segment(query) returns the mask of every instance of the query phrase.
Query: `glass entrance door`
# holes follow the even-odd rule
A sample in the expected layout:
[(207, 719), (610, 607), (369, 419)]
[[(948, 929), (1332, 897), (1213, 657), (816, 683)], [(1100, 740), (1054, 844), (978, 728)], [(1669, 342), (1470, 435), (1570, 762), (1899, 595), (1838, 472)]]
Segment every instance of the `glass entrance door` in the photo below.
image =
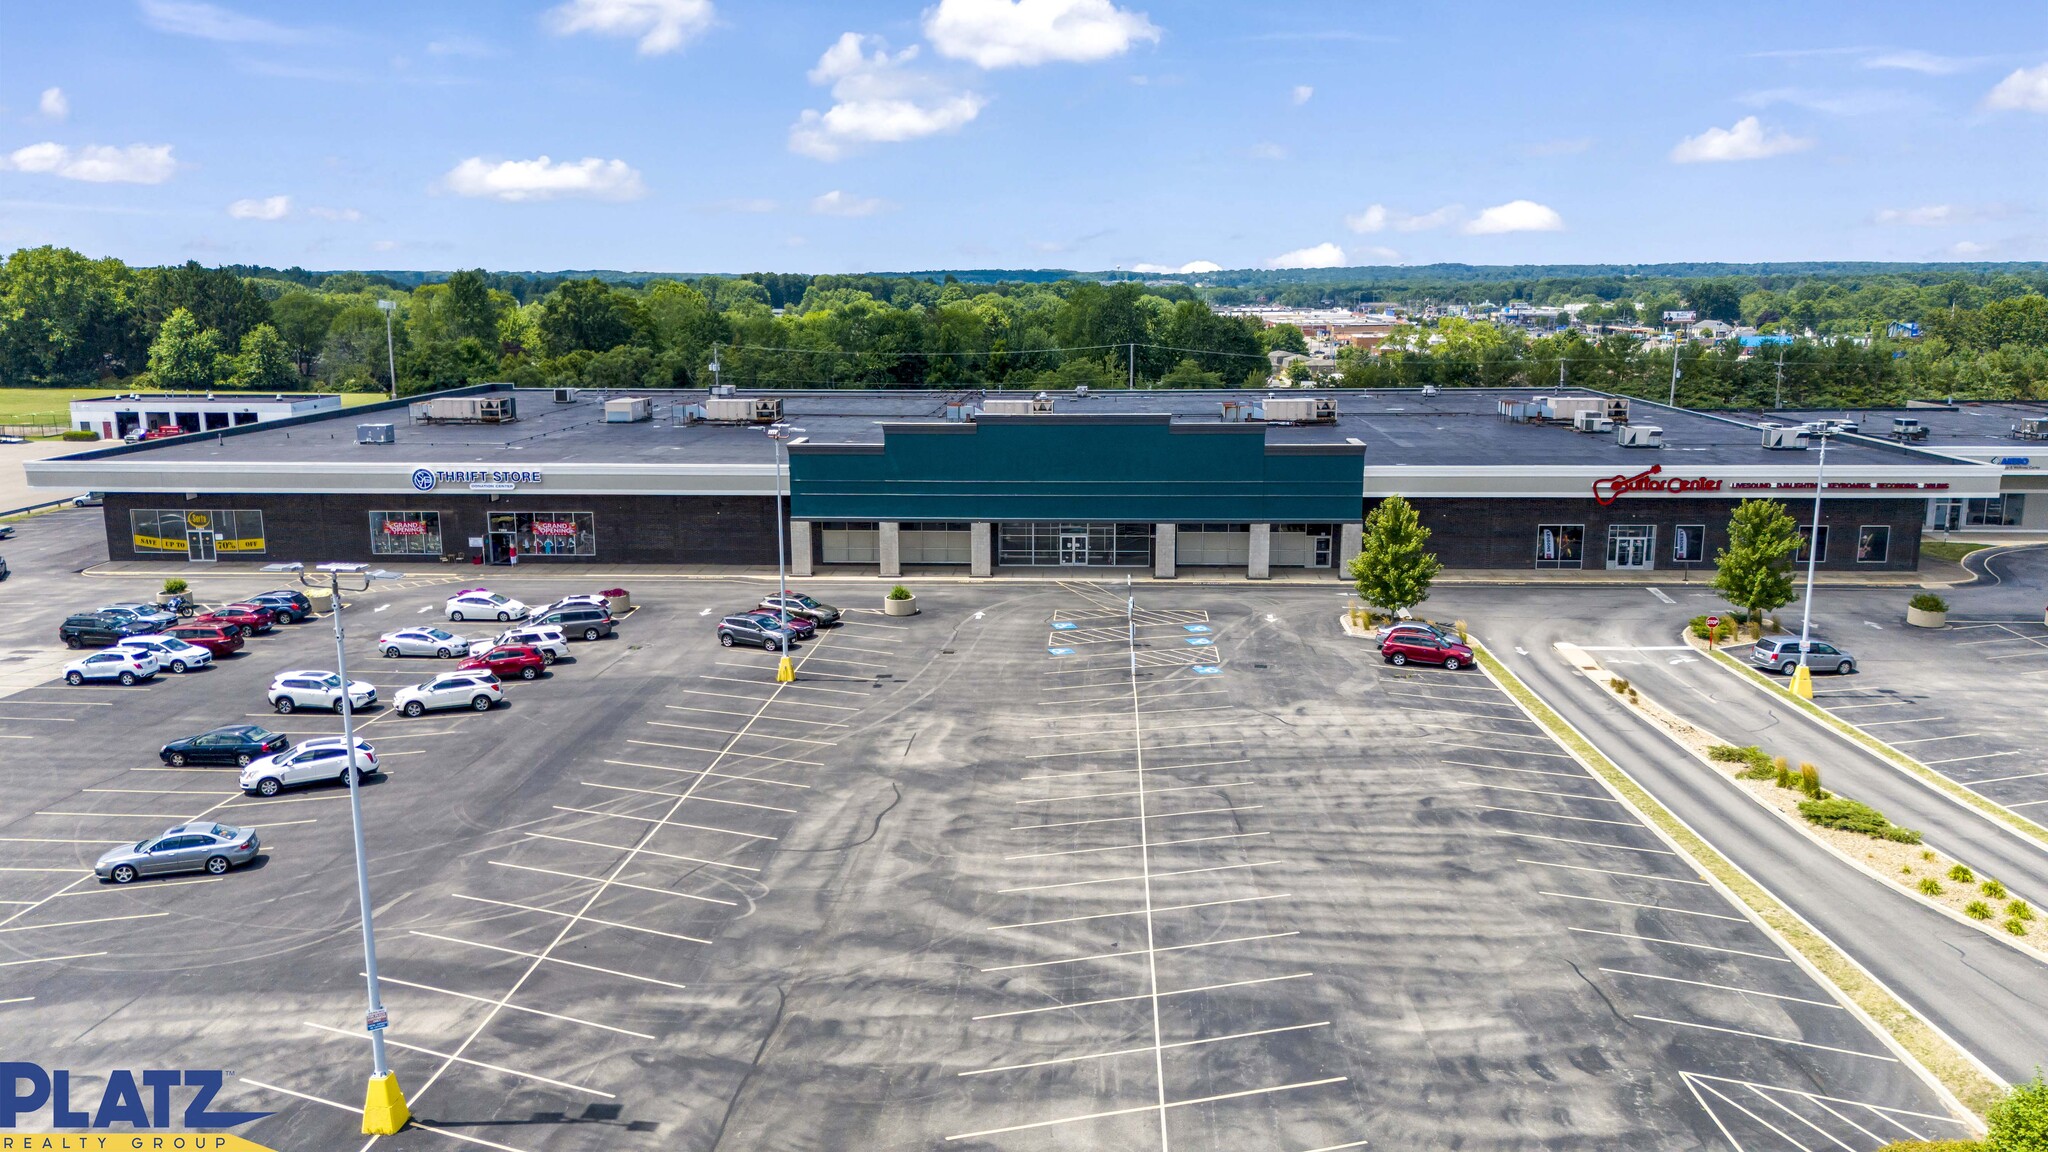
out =
[(216, 560), (216, 548), (214, 536), (210, 529), (188, 528), (187, 537), (188, 560), (196, 562), (212, 562)]
[(1089, 556), (1089, 535), (1085, 532), (1062, 532), (1061, 539), (1060, 562), (1062, 566), (1084, 566), (1088, 564)]
[(508, 531), (491, 531), (488, 536), (487, 563), (494, 565), (504, 565), (509, 563), (516, 540), (516, 533)]
[(1646, 525), (1612, 525), (1609, 529), (1607, 564), (1608, 569), (1629, 569), (1646, 570), (1654, 567), (1655, 527)]

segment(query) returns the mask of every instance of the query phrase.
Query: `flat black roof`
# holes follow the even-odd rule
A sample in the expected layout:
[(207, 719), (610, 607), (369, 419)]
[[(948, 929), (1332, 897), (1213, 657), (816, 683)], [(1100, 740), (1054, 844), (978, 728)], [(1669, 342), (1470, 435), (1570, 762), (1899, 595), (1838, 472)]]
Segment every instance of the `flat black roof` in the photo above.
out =
[[(388, 460), (444, 464), (487, 463), (494, 467), (526, 463), (767, 464), (772, 460), (767, 439), (757, 427), (677, 423), (678, 409), (707, 399), (704, 391), (649, 391), (614, 394), (649, 397), (657, 417), (648, 423), (606, 424), (601, 397), (584, 392), (572, 403), (557, 403), (550, 389), (499, 389), (516, 395), (519, 420), (508, 424), (413, 424), (404, 406), (378, 405), (169, 440), (94, 450), (71, 457), (124, 457), (147, 452), (150, 462), (328, 463)], [(1418, 390), (1294, 390), (1098, 391), (1079, 399), (1070, 392), (1052, 393), (1056, 413), (1091, 414), (1168, 413), (1178, 422), (1220, 423), (1223, 402), (1316, 396), (1336, 398), (1339, 416), (1334, 424), (1268, 426), (1269, 441), (1276, 444), (1364, 442), (1367, 464), (1530, 466), (1643, 462), (1653, 456), (1694, 465), (1784, 464), (1786, 453), (1762, 449), (1755, 416), (1717, 416), (1633, 401), (1631, 422), (1663, 428), (1663, 452), (1620, 447), (1611, 436), (1506, 421), (1497, 414), (1498, 400), (1534, 398), (1536, 389), (1447, 388), (1427, 397)], [(819, 444), (879, 444), (887, 423), (945, 421), (948, 402), (978, 403), (984, 396), (1029, 397), (1030, 392), (826, 390), (741, 393), (782, 398), (784, 419)], [(1838, 441), (1829, 458), (1847, 464), (1941, 467), (1945, 460), (1892, 445)], [(355, 441), (357, 424), (394, 423), (396, 443), (362, 446)], [(1595, 395), (1582, 390), (1545, 390), (1542, 395)]]
[(1751, 422), (1771, 421), (1786, 424), (1825, 419), (1858, 421), (1860, 436), (1889, 438), (1893, 418), (1914, 418), (1929, 431), (1926, 438), (1916, 443), (1934, 449), (2009, 445), (2019, 450), (2041, 442), (2021, 440), (2011, 433), (2022, 419), (2048, 418), (2048, 403), (2003, 401), (1965, 401), (1949, 405), (1839, 409), (1808, 409), (1728, 413), (1733, 417)]

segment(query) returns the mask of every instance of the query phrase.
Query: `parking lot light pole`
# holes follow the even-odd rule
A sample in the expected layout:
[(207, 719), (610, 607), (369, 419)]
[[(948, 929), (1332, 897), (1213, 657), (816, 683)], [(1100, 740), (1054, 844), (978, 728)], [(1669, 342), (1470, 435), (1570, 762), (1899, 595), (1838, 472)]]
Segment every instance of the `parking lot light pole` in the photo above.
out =
[(392, 318), (397, 306), (396, 302), (388, 299), (378, 299), (377, 306), (384, 313), (387, 329), (387, 359), (390, 373), (391, 399), (396, 400), (398, 383), (395, 368), (395, 347), (392, 330)]
[(789, 683), (795, 680), (793, 665), (789, 653), (788, 609), (785, 564), (783, 479), (784, 473), (784, 440), (803, 434), (805, 429), (776, 422), (766, 428), (775, 462), (775, 481), (778, 581), (777, 599), (781, 632), (781, 653), (776, 676), (777, 683)]
[(1809, 639), (1816, 564), (1821, 542), (1821, 516), (1825, 479), (1825, 452), (1832, 434), (1824, 430), (1817, 437), (1820, 443), (1813, 514), (1807, 544), (1808, 558), (1800, 637), (1799, 664), (1795, 671), (1790, 687), (1792, 693), (1808, 700), (1814, 698), (1809, 663)]
[[(411, 1115), (395, 1075), (388, 1066), (384, 1035), (389, 1016), (382, 1004), (375, 944), (360, 795), (358, 753), (354, 734), (353, 709), (346, 663), (342, 592), (366, 592), (375, 581), (397, 579), (401, 574), (352, 563), (318, 564), (316, 573), (306, 573), (301, 565), (295, 565), (301, 584), (329, 591), (341, 690), (339, 696), (348, 766), (348, 785), (366, 978), (366, 1027), (371, 1038), (373, 1069), (367, 1088), (361, 1128), (365, 1135), (393, 1135), (403, 1128)], [(343, 577), (351, 577), (349, 587), (343, 587)]]

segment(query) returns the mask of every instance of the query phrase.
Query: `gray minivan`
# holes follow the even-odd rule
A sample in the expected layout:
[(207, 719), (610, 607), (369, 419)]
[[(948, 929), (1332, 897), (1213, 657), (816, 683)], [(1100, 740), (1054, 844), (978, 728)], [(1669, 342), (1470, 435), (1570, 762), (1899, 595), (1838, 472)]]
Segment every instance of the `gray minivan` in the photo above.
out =
[(607, 608), (591, 605), (569, 605), (523, 621), (525, 627), (557, 627), (566, 638), (592, 641), (614, 634), (613, 620)]
[[(1800, 664), (1799, 641), (1795, 636), (1765, 637), (1753, 646), (1750, 663), (1762, 668), (1790, 675)], [(1830, 643), (1818, 640), (1809, 640), (1807, 664), (1813, 672), (1830, 671), (1845, 675), (1855, 672), (1857, 665), (1853, 655)]]

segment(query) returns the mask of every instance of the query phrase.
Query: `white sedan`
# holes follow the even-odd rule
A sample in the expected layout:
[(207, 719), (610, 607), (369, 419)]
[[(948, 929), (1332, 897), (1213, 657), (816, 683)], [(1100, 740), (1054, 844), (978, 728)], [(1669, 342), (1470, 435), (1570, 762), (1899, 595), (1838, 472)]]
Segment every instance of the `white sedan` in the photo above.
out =
[(470, 641), (438, 628), (408, 628), (386, 633), (378, 638), (377, 647), (387, 659), (403, 656), (431, 656), (442, 658), (465, 656), (469, 653)]
[(503, 622), (526, 618), (529, 608), (519, 601), (481, 589), (461, 591), (446, 601), (445, 606), (449, 620), (458, 622), (470, 619), (493, 619)]
[(159, 667), (156, 657), (150, 652), (121, 648), (110, 648), (66, 664), (64, 680), (73, 685), (80, 685), (91, 680), (114, 680), (123, 685), (131, 685), (140, 680), (152, 678), (158, 673)]
[(124, 638), (113, 647), (148, 652), (156, 657), (159, 667), (175, 674), (182, 674), (191, 669), (211, 666), (213, 659), (212, 654), (206, 649), (175, 637), (153, 634)]
[[(348, 745), (343, 737), (314, 737), (306, 740), (297, 746), (253, 761), (240, 770), (239, 783), (243, 790), (273, 797), (282, 788), (326, 781), (348, 782)], [(359, 737), (356, 741), (357, 780), (381, 771), (372, 745)]]

